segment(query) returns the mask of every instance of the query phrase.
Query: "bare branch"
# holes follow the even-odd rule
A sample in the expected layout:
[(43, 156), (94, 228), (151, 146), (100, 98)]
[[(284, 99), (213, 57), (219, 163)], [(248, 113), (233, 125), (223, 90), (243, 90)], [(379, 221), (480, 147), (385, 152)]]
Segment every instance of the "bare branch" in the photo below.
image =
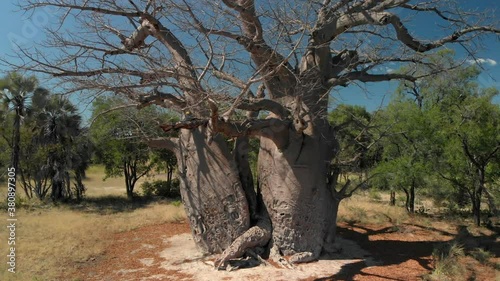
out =
[(398, 40), (413, 50), (419, 52), (425, 52), (443, 46), (444, 44), (456, 41), (461, 37), (467, 34), (477, 32), (485, 32), (500, 33), (500, 30), (496, 28), (487, 26), (473, 26), (458, 30), (452, 34), (443, 38), (430, 43), (424, 43), (414, 38), (397, 15), (387, 12), (375, 12), (365, 11), (359, 13), (343, 15), (323, 25), (317, 30), (313, 34), (318, 41), (316, 44), (322, 44), (334, 40), (337, 36), (354, 27), (365, 25), (386, 25), (391, 24), (395, 30)]
[(154, 148), (167, 149), (176, 152), (179, 150), (178, 139), (176, 138), (172, 138), (165, 137), (161, 138), (155, 138), (146, 140), (146, 143), (149, 147)]
[(279, 103), (272, 100), (266, 99), (257, 99), (255, 100), (242, 100), (236, 107), (239, 109), (250, 111), (257, 111), (264, 110), (272, 112), (281, 119), (285, 119), (289, 116), (290, 112)]
[(83, 5), (75, 5), (60, 3), (37, 3), (32, 5), (33, 8), (38, 7), (50, 6), (62, 8), (69, 8), (67, 9), (72, 10), (89, 11), (104, 14), (121, 16), (128, 17), (138, 17), (142, 15), (144, 13), (140, 12), (127, 12), (123, 10), (121, 11), (111, 10), (102, 8), (85, 6)]
[(183, 129), (195, 129), (201, 126), (204, 126), (208, 124), (208, 120), (206, 119), (193, 119), (191, 120), (186, 120), (173, 123), (160, 125), (160, 126), (164, 132), (169, 132), (174, 130)]
[(417, 77), (411, 75), (395, 73), (379, 74), (370, 74), (365, 71), (353, 71), (340, 76), (336, 78), (333, 78), (328, 81), (331, 86), (346, 86), (350, 82), (354, 81), (367, 82), (375, 82), (395, 80), (407, 80), (413, 82), (417, 80)]
[(119, 110), (124, 108), (135, 107), (139, 105), (135, 103), (131, 103), (133, 104), (126, 104), (114, 107), (107, 110), (105, 110), (96, 115), (90, 122), (90, 128), (95, 122), (95, 121), (104, 115), (105, 115), (113, 111)]
[(142, 96), (139, 99), (140, 105), (138, 105), (139, 110), (140, 109), (153, 104), (173, 109), (181, 113), (187, 105), (184, 100), (181, 99), (172, 94), (168, 93), (163, 93), (157, 90), (154, 90), (152, 95)]
[(459, 19), (454, 19), (450, 17), (447, 16), (446, 17), (444, 12), (435, 7), (423, 7), (423, 6), (407, 4), (405, 3), (406, 4), (402, 4), (401, 7), (407, 9), (417, 11), (429, 11), (433, 12), (443, 19), (450, 22), (463, 23), (463, 20)]

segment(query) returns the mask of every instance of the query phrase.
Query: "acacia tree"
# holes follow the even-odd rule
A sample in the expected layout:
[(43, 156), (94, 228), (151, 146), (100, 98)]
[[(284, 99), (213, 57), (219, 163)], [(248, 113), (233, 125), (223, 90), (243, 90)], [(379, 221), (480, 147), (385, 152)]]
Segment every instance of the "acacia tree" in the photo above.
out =
[[(105, 98), (99, 97), (93, 102), (93, 121), (90, 129), (90, 133), (96, 148), (95, 153), (97, 160), (105, 165), (105, 169), (106, 177), (123, 176), (125, 180), (126, 193), (129, 198), (133, 198), (135, 185), (140, 178), (148, 174), (160, 162), (153, 157), (153, 153), (145, 139), (157, 136), (161, 131), (158, 125), (159, 111), (152, 107), (140, 111), (135, 108), (127, 106), (123, 98), (115, 97), (109, 97)], [(168, 159), (167, 155), (163, 155), (163, 159)]]
[(401, 189), (405, 193), (406, 197), (405, 207), (409, 213), (414, 213), (415, 209), (415, 205), (416, 191), (425, 185), (427, 177), (431, 171), (431, 166), (429, 163), (435, 159), (439, 155), (434, 147), (431, 136), (438, 131), (437, 126), (433, 125), (433, 120), (436, 115), (432, 116), (430, 112), (424, 112), (412, 101), (394, 99), (380, 115), (378, 121), (386, 127), (386, 136), (380, 141), (383, 147), (382, 160), (373, 171), (379, 175), (375, 182), (384, 187)]
[[(458, 109), (454, 112), (447, 111), (445, 114), (452, 114), (450, 138), (445, 147), (445, 165), (448, 170), (440, 175), (450, 181), (452, 185), (468, 194), (471, 201), (474, 223), (479, 227), (481, 223), (481, 203), (483, 194), (489, 195), (488, 193), (487, 186), (494, 186), (496, 180), (500, 179), (500, 173), (498, 169), (500, 162), (500, 121), (500, 107), (492, 103), (492, 97), (499, 92), (496, 91), (487, 93), (483, 96), (469, 96), (460, 104), (457, 105)], [(494, 198), (489, 197), (490, 211), (495, 212)]]
[[(402, 73), (383, 72), (378, 67), (391, 62), (418, 65), (426, 53), (446, 45), (458, 43), (467, 48), (467, 43), (485, 33), (498, 33), (499, 29), (484, 16), (462, 12), (445, 1), (414, 3), (408, 0), (276, 1), (272, 2), (248, 0), (197, 1), (185, 0), (145, 1), (77, 0), (27, 0), (23, 6), (26, 10), (51, 9), (61, 16), (60, 24), (47, 31), (47, 52), (21, 49), (20, 54), (27, 62), (22, 67), (54, 75), (67, 87), (76, 91), (83, 89), (122, 94), (143, 105), (156, 104), (184, 113), (184, 121), (163, 126), (163, 130), (179, 129), (179, 137), (157, 140), (153, 143), (173, 150), (178, 158), (182, 197), (196, 243), (202, 251), (211, 253), (224, 251), (220, 262), (242, 254), (246, 248), (265, 245), (270, 241), (274, 254), (290, 255), (290, 262), (304, 262), (316, 259), (322, 250), (330, 250), (335, 238), (337, 208), (340, 200), (348, 194), (346, 188), (333, 189), (337, 184), (331, 175), (330, 164), (339, 148), (335, 138), (335, 131), (326, 118), (330, 89), (358, 82), (376, 82), (396, 79), (417, 80), (411, 69)], [(448, 28), (442, 38), (435, 40), (423, 40), (411, 34), (403, 17), (410, 13), (422, 13), (434, 16), (441, 26)], [(257, 170), (259, 186), (256, 195), (246, 155), (248, 137), (260, 138)], [(223, 136), (237, 138), (236, 149), (231, 152)], [(236, 110), (250, 111), (245, 120), (234, 120)], [(258, 110), (264, 112), (264, 118), (256, 118)]]
[[(426, 142), (434, 144), (431, 149), (420, 150), (425, 152), (428, 162), (435, 162), (434, 170), (440, 177), (449, 181), (459, 192), (470, 199), (475, 224), (480, 224), (482, 194), (487, 196), (491, 212), (496, 213), (495, 200), (487, 188), (488, 184), (492, 187), (499, 174), (497, 167), (500, 154), (499, 119), (499, 107), (492, 102), (493, 98), (498, 95), (498, 90), (494, 88), (482, 88), (478, 85), (477, 80), (480, 70), (476, 65), (470, 65), (466, 67), (458, 67), (446, 73), (423, 79), (415, 83), (402, 83), (400, 94), (408, 93), (417, 101), (417, 105), (428, 121), (419, 130), (420, 136), (413, 143), (419, 143)], [(430, 59), (440, 61), (442, 65), (453, 65), (453, 56), (448, 50)], [(412, 118), (406, 122), (410, 128), (417, 129), (418, 118)], [(427, 148), (431, 145), (423, 145)]]
[(367, 174), (369, 168), (373, 167), (375, 161), (379, 159), (378, 149), (375, 145), (380, 138), (376, 138), (375, 133), (376, 129), (372, 122), (372, 115), (364, 107), (348, 105), (340, 105), (329, 114), (329, 119), (336, 130), (337, 134), (336, 136), (339, 142), (341, 149), (333, 164), (346, 178), (349, 173), (358, 173), (362, 181), (363, 174)]

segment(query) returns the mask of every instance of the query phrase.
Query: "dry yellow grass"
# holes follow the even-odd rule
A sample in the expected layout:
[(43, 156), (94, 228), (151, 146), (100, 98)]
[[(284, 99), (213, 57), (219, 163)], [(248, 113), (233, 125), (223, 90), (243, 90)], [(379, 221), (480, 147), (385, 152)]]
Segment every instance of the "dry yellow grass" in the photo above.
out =
[[(86, 196), (95, 196), (118, 195), (125, 195), (126, 191), (124, 177), (114, 177), (103, 180), (105, 177), (104, 167), (100, 165), (92, 165), (87, 171), (87, 176), (84, 183), (87, 188), (86, 192)], [(141, 194), (142, 191), (140, 187), (141, 184), (146, 181), (152, 181), (156, 179), (164, 179), (164, 174), (153, 174), (151, 175), (145, 176), (139, 179), (135, 186), (134, 192)]]
[(136, 203), (128, 200), (123, 195), (125, 191), (121, 178), (111, 179), (102, 183), (102, 168), (98, 167), (90, 170), (87, 182), (89, 201), (85, 201), (77, 207), (73, 206), (41, 206), (30, 210), (22, 209), (17, 210), (16, 249), (16, 274), (7, 272), (6, 255), (7, 239), (8, 235), (6, 226), (0, 228), (0, 251), (2, 255), (0, 266), (0, 280), (18, 280), (22, 281), (39, 280), (55, 280), (64, 272), (74, 270), (74, 265), (100, 255), (112, 239), (114, 233), (126, 231), (143, 226), (177, 221), (185, 219), (185, 214), (182, 206), (170, 204), (166, 201)]
[[(99, 255), (112, 240), (113, 233), (130, 230), (138, 227), (181, 220), (185, 218), (182, 207), (164, 203), (153, 203), (145, 207), (128, 212), (123, 212), (104, 215), (72, 210), (66, 207), (55, 207), (48, 210), (38, 210), (32, 213), (21, 209), (18, 213), (17, 244), (17, 274), (7, 273), (7, 266), (5, 262), (0, 263), (0, 280), (55, 280), (63, 271), (72, 270), (71, 266), (76, 263), (83, 262)], [(0, 241), (4, 241), (2, 245), (2, 253), (4, 253), (7, 239), (7, 232), (4, 226), (0, 233)]]
[(371, 199), (365, 194), (359, 192), (350, 198), (345, 199), (340, 203), (338, 215), (338, 222), (353, 222), (365, 224), (366, 223), (380, 223), (389, 222), (395, 224), (399, 224), (408, 220), (409, 216), (404, 208), (397, 206), (389, 206), (388, 202), (376, 202)]

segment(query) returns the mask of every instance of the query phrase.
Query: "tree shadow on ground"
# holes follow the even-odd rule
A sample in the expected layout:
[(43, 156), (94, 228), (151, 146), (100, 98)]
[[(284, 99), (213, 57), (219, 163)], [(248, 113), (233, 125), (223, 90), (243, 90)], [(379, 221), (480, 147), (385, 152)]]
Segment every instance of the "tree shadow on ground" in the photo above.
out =
[(92, 213), (104, 215), (111, 214), (126, 212), (131, 212), (138, 209), (144, 208), (153, 203), (161, 202), (164, 203), (168, 203), (174, 201), (170, 199), (154, 197), (137, 197), (129, 198), (122, 196), (112, 195), (107, 196), (91, 197), (85, 198), (79, 202), (67, 203), (68, 208), (76, 211), (80, 211), (86, 213)]
[[(465, 247), (466, 251), (479, 247), (487, 250), (498, 257), (499, 253), (500, 247), (495, 241), (497, 235), (485, 236), (475, 236), (468, 232), (464, 234), (463, 230), (468, 228), (465, 226), (458, 226), (458, 233), (453, 233), (430, 227), (424, 227), (419, 225), (409, 224), (408, 226), (424, 229), (429, 231), (429, 236), (433, 233), (442, 235), (441, 240), (437, 241), (414, 241), (392, 240), (370, 240), (370, 236), (393, 233), (399, 231), (394, 226), (390, 226), (375, 230), (363, 226), (357, 225), (351, 222), (344, 227), (338, 226), (338, 235), (343, 238), (354, 241), (364, 250), (371, 255), (357, 258), (364, 259), (354, 263), (344, 265), (339, 272), (331, 276), (322, 278), (315, 279), (315, 281), (342, 280), (353, 280), (354, 276), (358, 275), (376, 279), (379, 278), (389, 280), (408, 280), (405, 278), (390, 276), (382, 276), (365, 272), (362, 269), (375, 264), (381, 266), (397, 265), (412, 260), (416, 261), (423, 268), (428, 271), (432, 270), (432, 261), (429, 257), (438, 245), (452, 241), (456, 241)], [(472, 246), (468, 247), (466, 244), (473, 240)]]

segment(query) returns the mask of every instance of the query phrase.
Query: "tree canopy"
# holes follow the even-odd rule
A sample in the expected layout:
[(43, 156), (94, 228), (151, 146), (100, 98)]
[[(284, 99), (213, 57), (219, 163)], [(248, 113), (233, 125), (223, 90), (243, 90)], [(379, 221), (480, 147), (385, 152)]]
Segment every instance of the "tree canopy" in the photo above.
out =
[(100, 97), (95, 100), (93, 104), (92, 123), (90, 130), (90, 134), (96, 149), (96, 160), (104, 164), (106, 177), (124, 176), (127, 195), (132, 198), (137, 180), (149, 173), (154, 167), (162, 162), (172, 165), (172, 153), (158, 151), (155, 153), (148, 145), (148, 141), (157, 138), (161, 131), (159, 124), (175, 117), (161, 112), (153, 107), (149, 107), (142, 110), (126, 106), (127, 102), (123, 99), (118, 97)]

